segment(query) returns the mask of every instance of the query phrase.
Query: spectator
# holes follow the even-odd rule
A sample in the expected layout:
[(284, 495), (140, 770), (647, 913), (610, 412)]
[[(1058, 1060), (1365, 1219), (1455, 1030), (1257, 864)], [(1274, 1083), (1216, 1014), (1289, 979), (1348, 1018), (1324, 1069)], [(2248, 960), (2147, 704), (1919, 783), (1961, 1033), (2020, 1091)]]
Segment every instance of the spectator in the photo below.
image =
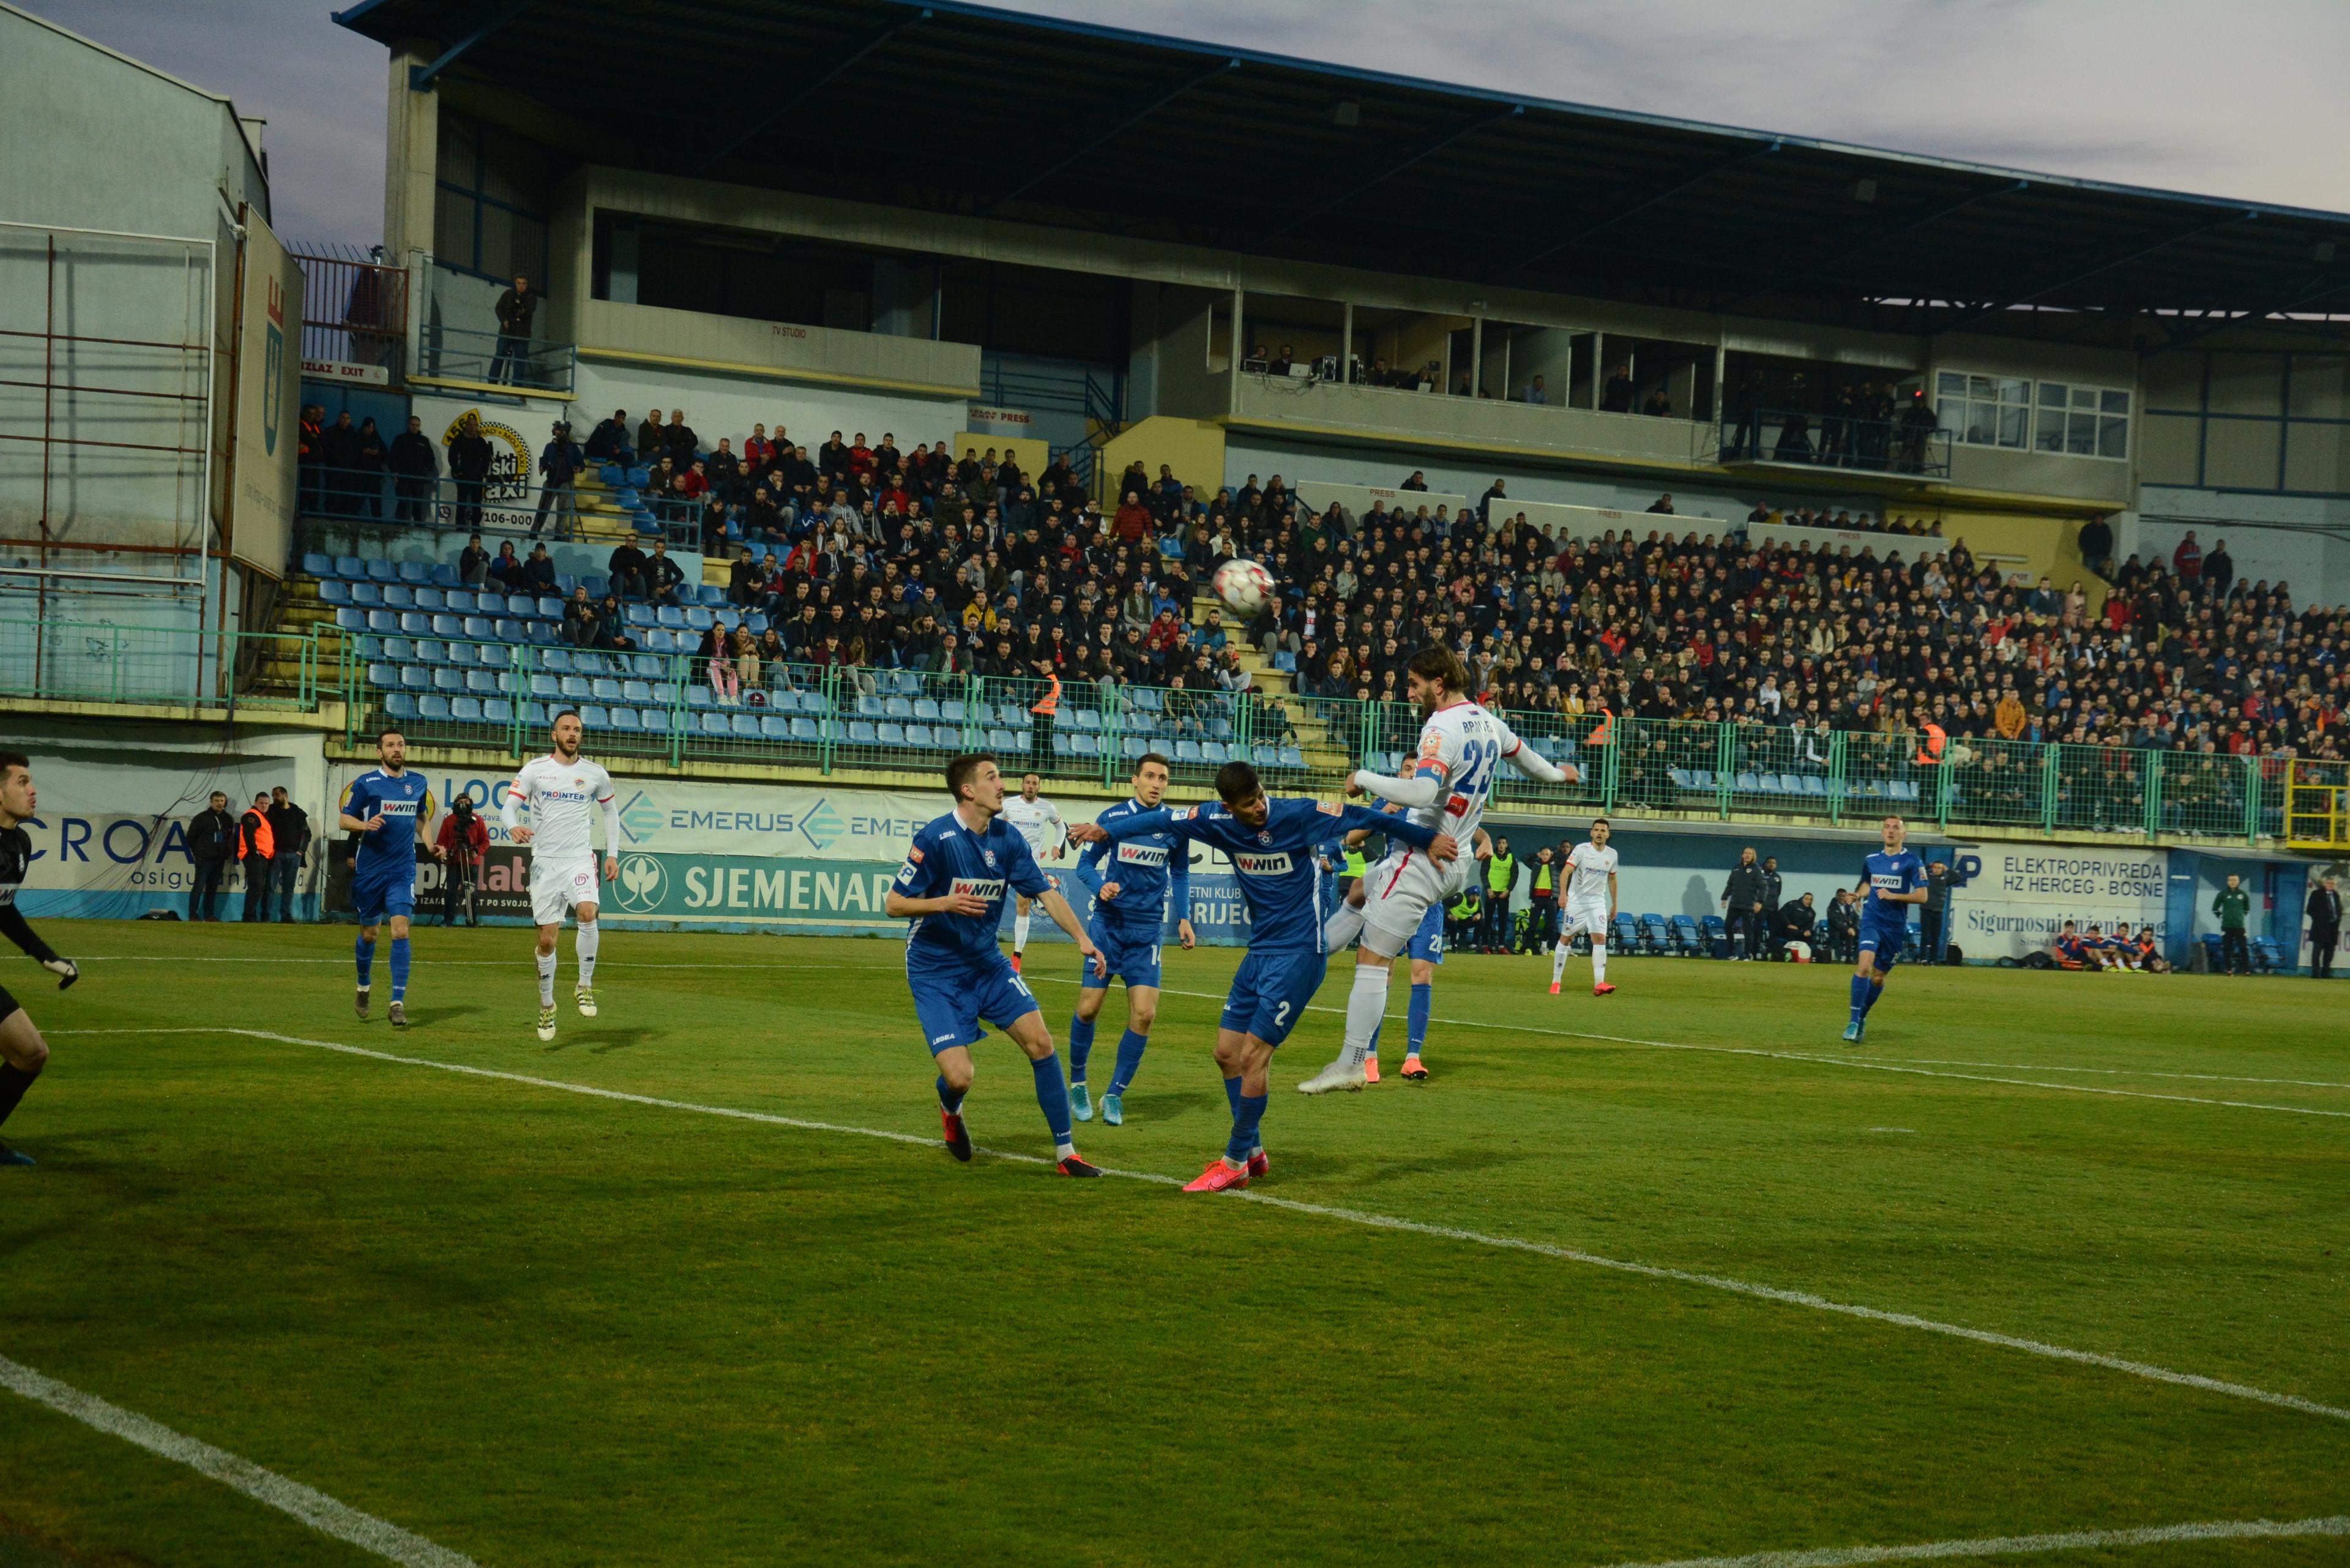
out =
[(735, 706), (740, 702), (741, 683), (723, 624), (714, 622), (703, 634), (694, 658), (703, 667), (708, 683), (715, 700), (723, 706)]
[(1666, 388), (1660, 383), (1643, 402), (1641, 410), (1644, 415), (1654, 417), (1671, 417), (1672, 408), (1669, 393)]
[(2085, 564), (2092, 572), (2103, 577), (2111, 577), (2114, 537), (2110, 524), (2104, 515), (2095, 515), (2081, 526), (2076, 544)]
[(490, 578), (504, 591), (522, 591), (525, 586), (525, 562), (516, 555), (514, 542), (502, 540), (499, 556), (488, 566)]
[(1726, 926), (1736, 961), (1744, 961), (1767, 940), (1762, 929), (1764, 890), (1763, 871), (1754, 847), (1743, 848), (1739, 863), (1731, 869), (1721, 901), (1726, 912)]
[(1675, 509), (1670, 493), (1664, 493), (1646, 509), (1648, 514), (1654, 514), (1675, 515)]
[(494, 307), (498, 325), (495, 350), (485, 380), (513, 384), (517, 366), (522, 369), (525, 385), (531, 384), (530, 341), (538, 297), (526, 276), (517, 275), (509, 288), (501, 294)]
[(382, 520), (382, 483), (389, 457), (386, 444), (371, 415), (361, 420), (359, 429), (352, 481), (354, 495), (353, 514), (361, 513), (377, 521)]
[(648, 567), (649, 558), (630, 539), (624, 538), (611, 552), (608, 558), (608, 581), (611, 591), (623, 600), (643, 599), (649, 597)]
[(585, 447), (585, 454), (588, 459), (602, 463), (614, 463), (625, 468), (633, 464), (635, 457), (625, 410), (616, 410), (613, 415), (598, 424), (591, 432)]
[(675, 472), (683, 473), (691, 470), (700, 452), (700, 440), (696, 431), (685, 422), (682, 409), (672, 409), (670, 421), (660, 431), (665, 455)]
[(2342, 927), (2343, 905), (2336, 877), (2328, 873), (2309, 891), (2304, 912), (2309, 923), (2308, 940), (2312, 951), (2311, 971), (2314, 979), (2330, 979)]
[(626, 622), (623, 608), (616, 597), (608, 593), (598, 605), (597, 612), (600, 633), (597, 646), (604, 649), (621, 652), (634, 652), (638, 644), (625, 630)]
[(2203, 597), (2213, 601), (2224, 601), (2234, 581), (2234, 565), (2224, 538), (2217, 539), (2211, 551), (2202, 559), (2200, 579)]
[(244, 897), (243, 921), (252, 923), (265, 921), (271, 880), (270, 864), (274, 851), (274, 834), (268, 819), (269, 794), (257, 793), (250, 808), (238, 819), (237, 857), (244, 870)]
[(568, 425), (557, 421), (552, 428), (549, 441), (542, 452), (537, 468), (544, 479), (530, 536), (538, 538), (552, 506), (557, 517), (557, 537), (568, 536), (575, 514), (574, 487), (577, 472), (584, 464), (584, 453), (571, 439)]
[(207, 808), (190, 820), (184, 836), (194, 870), (188, 919), (192, 921), (219, 921), (218, 904), (227, 862), (239, 850), (240, 834), (237, 819), (227, 811), (228, 798), (224, 792), (213, 791)]
[[(445, 927), (454, 927), (466, 888), (478, 885), (489, 842), (487, 826), (477, 813), (470, 793), (456, 794), (438, 832), (437, 841), (445, 867), (442, 886)], [(478, 909), (468, 909), (468, 925), (479, 926)]]
[(456, 496), (452, 519), (456, 526), (472, 530), (480, 528), (483, 494), (494, 461), (488, 441), (481, 434), (477, 414), (470, 410), (461, 417), (458, 432), (449, 442), (449, 470)]
[(1856, 958), (1860, 905), (1856, 892), (1839, 887), (1827, 911), (1827, 929), (1831, 960), (1839, 963), (1856, 963)]
[(299, 506), (305, 514), (326, 511), (326, 494), (324, 443), (324, 408), (314, 405), (303, 408), (298, 429), (297, 463)]
[(1777, 956), (1785, 956), (1788, 943), (1800, 942), (1808, 950), (1816, 939), (1819, 912), (1814, 905), (1813, 895), (1807, 890), (1794, 903), (1783, 905), (1778, 912), (1773, 931), (1774, 950)]
[(1548, 952), (1556, 943), (1559, 921), (1558, 881), (1562, 873), (1552, 846), (1540, 846), (1529, 871), (1528, 916), (1523, 950), (1540, 956)]
[(1925, 964), (1940, 965), (1946, 961), (1948, 916), (1951, 893), (1955, 886), (1955, 877), (1947, 862), (1936, 860), (1929, 863), (1926, 880), (1929, 899), (1919, 907), (1921, 941)]
[(357, 512), (358, 472), (359, 462), (359, 431), (353, 424), (348, 409), (340, 411), (321, 435), (324, 459), (325, 510), (334, 515), (351, 515)]
[(2198, 589), (2201, 574), (2203, 552), (2197, 541), (2195, 530), (2189, 530), (2172, 554), (2172, 566), (2181, 585), (2191, 594)]
[(1767, 957), (1775, 962), (1780, 957), (1779, 913), (1782, 904), (1783, 887), (1775, 857), (1766, 857), (1762, 862), (1761, 906), (1761, 932), (1767, 948)]
[(525, 589), (538, 596), (552, 597), (556, 593), (556, 576), (553, 561), (544, 544), (536, 544), (522, 566), (521, 583)]
[(1430, 487), (1422, 471), (1416, 470), (1397, 487), (1401, 491), (1425, 493), (1429, 491)]
[(467, 545), (462, 548), (457, 560), (456, 568), (460, 583), (465, 587), (477, 590), (488, 587), (493, 556), (484, 546), (480, 534), (475, 533), (469, 535)]
[(565, 602), (562, 636), (565, 642), (575, 648), (593, 649), (598, 646), (602, 636), (602, 623), (596, 606), (583, 587), (576, 587), (570, 598)]
[(1521, 400), (1528, 404), (1539, 406), (1546, 405), (1548, 400), (1545, 379), (1543, 375), (1537, 374), (1533, 377), (1522, 394)]
[(652, 554), (646, 561), (644, 574), (648, 598), (656, 605), (675, 605), (679, 603), (679, 587), (686, 581), (683, 568), (668, 554), (666, 538), (655, 538)]
[(1600, 411), (1628, 413), (1633, 410), (1637, 396), (1628, 364), (1619, 364), (1605, 384)]
[(2221, 965), (2224, 973), (2251, 975), (2251, 964), (2246, 933), (2251, 900), (2239, 875), (2228, 874), (2223, 889), (2216, 895), (2210, 909), (2220, 923), (2221, 934)]
[(423, 433), (421, 419), (411, 414), (403, 431), (393, 438), (388, 464), (395, 476), (395, 520), (403, 523), (423, 523), (431, 520), (432, 513), (432, 497), (439, 473), (439, 455), (431, 439)]
[(281, 785), (272, 789), (266, 815), (273, 837), (273, 856), (270, 863), (273, 890), (276, 899), (279, 923), (294, 922), (293, 908), (312, 834), (306, 812), (291, 801), (286, 788)]

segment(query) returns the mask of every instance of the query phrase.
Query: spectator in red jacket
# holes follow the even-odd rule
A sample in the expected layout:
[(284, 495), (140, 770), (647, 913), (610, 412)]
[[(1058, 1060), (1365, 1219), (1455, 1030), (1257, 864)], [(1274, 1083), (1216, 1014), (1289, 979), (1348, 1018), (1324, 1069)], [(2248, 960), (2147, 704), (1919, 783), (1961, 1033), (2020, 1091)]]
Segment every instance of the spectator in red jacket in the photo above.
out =
[(2189, 530), (2172, 556), (2174, 570), (2183, 585), (2192, 590), (2199, 583), (2201, 573), (2203, 552), (2193, 531)]
[(460, 794), (454, 799), (440, 827), (437, 842), (446, 864), (443, 882), (444, 926), (453, 926), (462, 900), (466, 906), (469, 924), (479, 926), (478, 914), (463, 896), (464, 889), (477, 884), (489, 843), (486, 826), (475, 810), (470, 794)]

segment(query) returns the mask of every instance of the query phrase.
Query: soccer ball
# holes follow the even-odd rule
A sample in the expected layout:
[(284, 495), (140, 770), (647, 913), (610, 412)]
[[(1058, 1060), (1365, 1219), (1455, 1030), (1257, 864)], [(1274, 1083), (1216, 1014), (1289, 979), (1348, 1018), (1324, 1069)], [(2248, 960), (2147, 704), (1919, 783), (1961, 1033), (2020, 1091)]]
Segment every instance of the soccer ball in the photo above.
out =
[(1252, 618), (1260, 610), (1274, 590), (1274, 580), (1264, 567), (1252, 560), (1235, 559), (1228, 562), (1216, 572), (1213, 581), (1214, 591), (1229, 609), (1241, 618)]

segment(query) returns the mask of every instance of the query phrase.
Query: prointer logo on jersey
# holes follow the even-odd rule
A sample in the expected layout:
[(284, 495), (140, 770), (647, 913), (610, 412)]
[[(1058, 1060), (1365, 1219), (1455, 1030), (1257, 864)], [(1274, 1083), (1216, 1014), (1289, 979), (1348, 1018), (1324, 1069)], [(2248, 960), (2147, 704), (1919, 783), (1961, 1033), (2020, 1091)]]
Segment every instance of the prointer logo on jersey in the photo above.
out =
[(958, 877), (951, 880), (951, 892), (957, 896), (972, 896), (989, 902), (999, 900), (1004, 897), (1008, 885), (1005, 879), (984, 879)]
[(1282, 877), (1289, 875), (1294, 870), (1293, 858), (1286, 851), (1266, 854), (1235, 853), (1231, 857), (1237, 871), (1243, 875), (1263, 877)]

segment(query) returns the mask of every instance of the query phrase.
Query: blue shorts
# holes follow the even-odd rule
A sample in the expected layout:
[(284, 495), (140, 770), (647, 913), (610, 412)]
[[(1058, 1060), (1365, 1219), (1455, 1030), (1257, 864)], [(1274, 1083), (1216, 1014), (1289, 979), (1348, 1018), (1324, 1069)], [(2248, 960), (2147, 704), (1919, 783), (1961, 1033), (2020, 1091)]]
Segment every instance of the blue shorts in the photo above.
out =
[(1874, 968), (1880, 971), (1888, 971), (1896, 965), (1906, 941), (1908, 929), (1906, 922), (1899, 926), (1879, 925), (1872, 922), (1862, 925), (1857, 944), (1858, 952), (1874, 954)]
[(915, 961), (910, 952), (907, 973), (918, 1020), (933, 1056), (946, 1049), (974, 1044), (984, 1037), (982, 1022), (1002, 1030), (1023, 1016), (1040, 1011), (1039, 1003), (1000, 951), (991, 951), (971, 965)]
[(1444, 910), (1440, 907), (1431, 905), (1408, 945), (1407, 955), (1410, 960), (1441, 965), (1444, 955)]
[(355, 859), (351, 887), (353, 909), (362, 924), (374, 925), (390, 917), (411, 918), (414, 909), (414, 862), (394, 866), (388, 871), (370, 871)]
[(1250, 1034), (1277, 1047), (1295, 1027), (1321, 984), (1326, 970), (1327, 956), (1312, 952), (1261, 952), (1252, 949), (1235, 974), (1221, 1018), (1221, 1027)]
[(1128, 988), (1142, 986), (1155, 988), (1160, 986), (1160, 930), (1156, 928), (1119, 929), (1097, 916), (1089, 924), (1088, 934), (1106, 961), (1106, 972), (1097, 973), (1090, 961), (1079, 957), (1081, 989), (1106, 989), (1112, 979), (1121, 979)]

